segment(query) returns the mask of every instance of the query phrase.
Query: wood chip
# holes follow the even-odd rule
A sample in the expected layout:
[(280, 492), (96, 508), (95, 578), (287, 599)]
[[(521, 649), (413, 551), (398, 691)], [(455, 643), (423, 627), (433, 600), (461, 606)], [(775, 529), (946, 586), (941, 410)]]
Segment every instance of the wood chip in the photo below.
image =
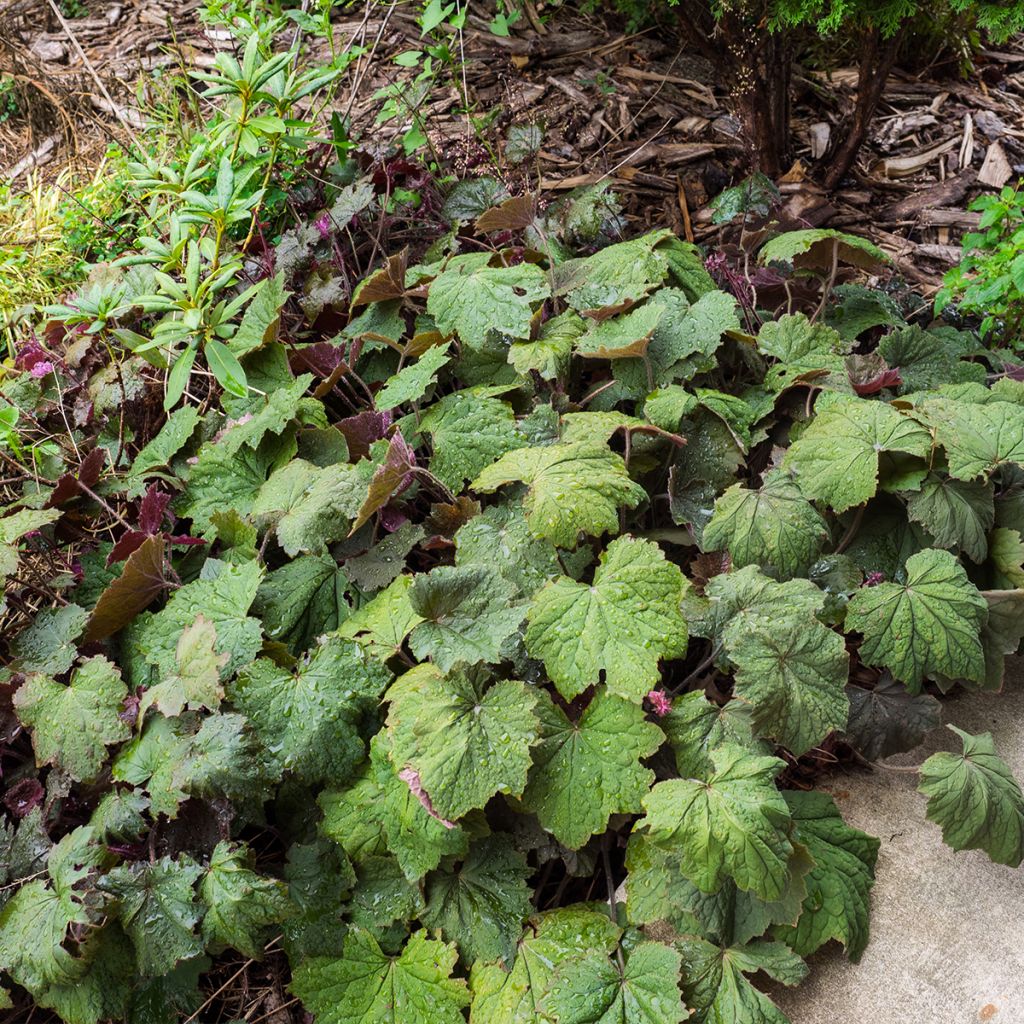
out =
[(959, 140), (951, 139), (925, 151), (914, 154), (910, 156), (887, 158), (876, 163), (872, 169), (872, 173), (881, 174), (884, 178), (892, 179), (910, 176), (926, 167), (938, 157), (948, 152), (957, 146)]
[(978, 175), (978, 182), (993, 188), (1000, 188), (1007, 183), (1013, 174), (1013, 169), (1000, 143), (996, 141), (989, 146), (983, 163)]
[(809, 141), (812, 159), (817, 160), (822, 158), (828, 150), (831, 136), (831, 125), (827, 122), (816, 122), (809, 127)]

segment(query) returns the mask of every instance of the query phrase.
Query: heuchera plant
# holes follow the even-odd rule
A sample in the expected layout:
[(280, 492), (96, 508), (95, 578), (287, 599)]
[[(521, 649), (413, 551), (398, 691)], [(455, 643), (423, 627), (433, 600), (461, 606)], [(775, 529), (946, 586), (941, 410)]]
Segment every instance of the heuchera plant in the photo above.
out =
[[(174, 410), (105, 475), (101, 458), (68, 484), (30, 488), (0, 518), (0, 568), (10, 576), (101, 500), (143, 510), (66, 575), (67, 603), (40, 613), (15, 642), (1, 691), (5, 742), (31, 743), (42, 780), (4, 824), (0, 965), (8, 981), (71, 1024), (168, 1021), (201, 1012), (212, 957), (287, 955), (291, 991), (320, 1024), (525, 1024), (779, 1022), (786, 1018), (749, 979), (759, 972), (790, 986), (805, 976), (804, 957), (834, 940), (856, 961), (868, 942), (868, 908), (879, 841), (846, 824), (830, 796), (805, 787), (826, 756), (872, 760), (912, 748), (940, 722), (939, 691), (1000, 689), (1004, 660), (1024, 634), (1024, 384), (989, 371), (969, 334), (888, 323), (828, 292), (840, 266), (879, 266), (885, 256), (864, 241), (824, 229), (780, 235), (761, 249), (762, 277), (819, 300), (775, 318), (749, 285), (745, 310), (708, 275), (701, 253), (664, 230), (563, 259), (532, 199), (513, 198), (480, 216), (473, 249), (450, 248), (415, 266), (400, 252), (356, 288), (339, 335), (304, 341), (282, 270), (222, 342), (243, 369), (245, 386)], [(1024, 855), (1024, 797), (987, 735), (960, 734), (963, 752), (934, 754), (921, 767), (921, 791), (948, 844), (1018, 866)], [(26, 372), (3, 382), (6, 396), (42, 402), (53, 381)], [(489, 231), (517, 244), (488, 246)]]

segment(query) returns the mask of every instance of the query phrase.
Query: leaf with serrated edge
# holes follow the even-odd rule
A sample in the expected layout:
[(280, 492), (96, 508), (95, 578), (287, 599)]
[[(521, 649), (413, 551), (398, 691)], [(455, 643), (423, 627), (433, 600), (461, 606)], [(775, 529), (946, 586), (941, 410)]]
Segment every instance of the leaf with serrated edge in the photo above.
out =
[(687, 632), (680, 605), (688, 584), (678, 567), (667, 560), (656, 543), (625, 536), (612, 542), (605, 551), (590, 587), (562, 575), (537, 593), (529, 610), (526, 644), (530, 654), (543, 660), (549, 674), (564, 697), (573, 698), (588, 686), (597, 683), (603, 671), (609, 691), (638, 703), (660, 678), (659, 662), (663, 658), (681, 657), (686, 651)]
[(983, 849), (994, 862), (1018, 868), (1024, 859), (1024, 797), (1019, 784), (1004, 761), (996, 753), (991, 733), (972, 735), (950, 725), (949, 727), (963, 742), (963, 754), (940, 752), (928, 758), (921, 767), (919, 791), (928, 797), (927, 818), (941, 826), (944, 841), (955, 850)]
[(226, 678), (256, 657), (262, 643), (262, 634), (260, 621), (247, 615), (259, 588), (263, 570), (257, 561), (236, 565), (211, 560), (207, 561), (204, 568), (207, 573), (219, 565), (217, 575), (205, 575), (175, 591), (164, 608), (153, 616), (145, 627), (139, 640), (141, 651), (148, 663), (157, 667), (163, 675), (170, 675), (178, 669), (177, 651), (181, 633), (201, 615), (211, 623), (216, 633), (216, 650), (218, 654), (228, 654), (228, 660), (221, 670)]
[(457, 957), (454, 946), (427, 938), (424, 931), (414, 933), (398, 956), (391, 957), (382, 952), (374, 938), (363, 929), (353, 929), (345, 939), (343, 955), (339, 958), (311, 958), (301, 963), (294, 973), (290, 987), (320, 1024), (464, 1024), (462, 1009), (470, 1002), (465, 980), (450, 977)]
[(984, 562), (988, 546), (987, 535), (995, 520), (992, 484), (956, 480), (931, 472), (925, 479), (920, 490), (910, 495), (907, 504), (907, 512), (910, 519), (922, 525), (932, 537), (936, 546), (962, 551), (975, 563)]
[(532, 919), (518, 944), (515, 960), (509, 970), (503, 963), (474, 963), (470, 975), (470, 985), (473, 995), (470, 1019), (475, 1024), (538, 1024), (541, 1003), (555, 969), (566, 960), (600, 952), (610, 954), (618, 943), (621, 931), (605, 914), (576, 905), (544, 913)]
[(404, 403), (419, 401), (436, 379), (438, 373), (450, 360), (447, 343), (429, 348), (415, 363), (408, 365), (387, 380), (383, 388), (376, 394), (374, 402), (377, 409), (384, 411), (391, 410)]
[(445, 335), (455, 332), (466, 345), (483, 345), (489, 331), (520, 339), (529, 337), (533, 303), (543, 300), (550, 294), (548, 276), (539, 266), (526, 263), (508, 267), (490, 267), (491, 253), (474, 253), (452, 257), (430, 285), (427, 300), (427, 312), (435, 319), (438, 329)]
[(425, 887), (425, 909), (421, 916), (424, 924), (430, 929), (440, 929), (444, 938), (457, 943), (464, 964), (470, 965), (476, 961), (491, 962), (500, 959), (508, 963), (512, 960), (523, 922), (532, 909), (527, 879), (531, 872), (523, 855), (512, 849), (508, 837), (493, 835), (478, 840), (471, 845), (468, 855), (455, 864), (443, 866), (429, 875)]
[(179, 961), (201, 954), (203, 947), (196, 930), (203, 912), (196, 899), (194, 885), (202, 873), (202, 868), (189, 858), (164, 857), (154, 862), (128, 864), (115, 868), (100, 880), (100, 887), (114, 896), (118, 919), (135, 945), (140, 972), (148, 976), (167, 974)]
[(680, 993), (681, 957), (676, 950), (659, 942), (645, 941), (633, 946), (622, 970), (606, 956), (596, 953), (563, 962), (555, 971), (541, 1006), (543, 1014), (563, 1024), (674, 1024), (679, 1024), (689, 1015)]
[(611, 813), (637, 813), (655, 775), (640, 762), (654, 753), (664, 739), (659, 728), (646, 720), (640, 706), (600, 690), (576, 722), (571, 720), (546, 695), (539, 700), (537, 710), (541, 725), (541, 740), (533, 751), (533, 764), (523, 798), (524, 806), (536, 812), (542, 825), (570, 850), (582, 847), (592, 835), (604, 831)]
[(352, 641), (329, 637), (298, 665), (295, 674), (266, 659), (258, 659), (241, 672), (229, 691), (232, 703), (249, 718), (275, 763), (306, 783), (343, 781), (366, 754), (360, 731), (361, 716), (374, 707), (392, 675)]
[(849, 671), (849, 659), (842, 636), (824, 626), (816, 619), (804, 613), (781, 611), (774, 614), (737, 616), (726, 628), (723, 638), (728, 657), (736, 666), (734, 688), (736, 697), (752, 704), (754, 727), (759, 734), (769, 736), (798, 756), (820, 743), (830, 732), (843, 730), (847, 723), (849, 708), (845, 687)]
[(246, 847), (222, 841), (215, 848), (200, 886), (200, 894), (207, 908), (202, 923), (203, 938), (211, 953), (230, 946), (251, 959), (262, 960), (264, 943), (271, 928), (287, 916), (291, 908), (285, 883), (258, 875), (252, 868), (252, 856)]
[(849, 602), (845, 624), (847, 631), (862, 633), (864, 638), (860, 648), (860, 656), (867, 664), (885, 666), (913, 692), (918, 692), (923, 681), (937, 673), (949, 678), (984, 683), (985, 661), (979, 633), (987, 618), (987, 604), (954, 556), (945, 551), (928, 548), (907, 559), (907, 584), (886, 582), (858, 590)]
[(453, 672), (446, 676), (427, 663), (410, 670), (393, 684), (384, 698), (391, 704), (386, 723), (392, 738), (392, 759), (399, 770), (407, 766), (415, 769), (438, 814), (453, 822), (475, 807), (482, 807), (496, 791), (520, 796), (526, 784), (531, 748), (537, 741), (540, 727), (534, 710), (537, 698), (521, 681), (501, 680), (488, 687), (482, 673)]
[(518, 627), (526, 612), (525, 605), (516, 601), (513, 586), (491, 568), (482, 566), (442, 566), (415, 577), (408, 593), (412, 610), (421, 620), (410, 635), (410, 645), (417, 658), (429, 657), (445, 672), (458, 662), (469, 664), (498, 662), (501, 658), (501, 645)]
[(788, 791), (784, 794), (794, 819), (794, 841), (806, 846), (815, 864), (806, 879), (808, 893), (796, 927), (775, 927), (774, 934), (800, 955), (808, 956), (832, 938), (842, 943), (851, 962), (858, 962), (868, 942), (869, 899), (880, 841), (845, 823), (831, 796), (823, 793)]
[(95, 779), (106, 759), (106, 746), (128, 739), (130, 733), (129, 726), (118, 716), (128, 692), (117, 668), (101, 655), (85, 660), (75, 671), (67, 685), (42, 675), (30, 675), (14, 695), (14, 705), (20, 721), (31, 729), (37, 765), (54, 764), (79, 781)]
[(813, 421), (785, 455), (782, 465), (795, 473), (802, 492), (809, 498), (827, 502), (837, 513), (864, 503), (875, 495), (878, 487), (880, 454), (888, 452), (904, 453), (924, 459), (928, 457), (932, 444), (930, 434), (913, 420), (883, 402), (844, 398), (833, 401), (824, 410), (817, 412)]
[(798, 985), (807, 974), (807, 968), (801, 959), (781, 942), (756, 941), (745, 945), (725, 948), (697, 939), (685, 939), (678, 945), (682, 954), (685, 996), (688, 1005), (694, 1008), (693, 1024), (790, 1024), (789, 1018), (766, 996), (752, 985), (746, 976), (761, 971), (776, 981), (788, 986)]
[(156, 706), (164, 716), (175, 717), (185, 709), (196, 710), (204, 708), (215, 711), (223, 697), (223, 688), (220, 684), (220, 670), (228, 659), (228, 654), (216, 654), (216, 629), (200, 613), (193, 624), (183, 630), (179, 639), (176, 652), (177, 667), (175, 672), (147, 690), (140, 701), (138, 716), (141, 721), (150, 706)]
[(919, 411), (922, 420), (935, 429), (937, 442), (945, 449), (949, 465), (949, 473), (954, 479), (968, 481), (981, 477), (987, 479), (998, 466), (1007, 462), (1024, 463), (1024, 409), (1018, 405), (999, 401), (982, 405), (945, 398), (924, 402)]
[(724, 744), (710, 754), (715, 769), (706, 783), (683, 779), (660, 781), (643, 801), (647, 816), (639, 824), (648, 830), (653, 840), (679, 853), (684, 872), (702, 891), (713, 892), (730, 876), (739, 887), (769, 901), (779, 897), (787, 884), (787, 863), (793, 851), (788, 837), (790, 812), (773, 780), (784, 765), (778, 758), (756, 756), (739, 747)]
[(419, 419), (418, 430), (431, 435), (433, 450), (429, 465), (430, 471), (455, 493), (461, 490), (467, 480), (471, 479), (506, 453), (524, 445), (525, 441), (518, 431), (511, 405), (496, 398), (478, 395), (470, 391), (462, 391), (446, 396), (431, 406)]
[(587, 442), (578, 442), (520, 449), (508, 453), (483, 471), (470, 486), (474, 490), (484, 493), (492, 492), (509, 483), (520, 481), (529, 485), (524, 504), (528, 522), (535, 535), (549, 539), (560, 548), (575, 549), (581, 533), (593, 536), (617, 533), (619, 528), (618, 511), (620, 506), (635, 508), (646, 496), (646, 490), (630, 479), (623, 459), (603, 445)]
[(705, 550), (727, 549), (736, 569), (752, 564), (775, 569), (785, 577), (805, 574), (820, 553), (830, 534), (824, 520), (802, 493), (798, 485), (788, 474), (774, 470), (766, 475), (759, 490), (749, 490), (738, 484), (731, 487), (716, 500), (714, 515), (705, 527), (702, 540)]

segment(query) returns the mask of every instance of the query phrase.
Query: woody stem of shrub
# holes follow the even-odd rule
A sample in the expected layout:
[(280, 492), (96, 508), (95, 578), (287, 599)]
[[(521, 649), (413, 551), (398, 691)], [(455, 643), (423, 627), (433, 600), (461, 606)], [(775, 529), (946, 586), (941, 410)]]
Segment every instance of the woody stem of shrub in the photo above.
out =
[(873, 28), (865, 34), (858, 75), (857, 95), (851, 120), (840, 144), (833, 156), (824, 180), (825, 187), (829, 190), (835, 189), (852, 168), (860, 148), (863, 143), (882, 96), (888, 76), (892, 68), (905, 32), (905, 28), (885, 40), (877, 28)]

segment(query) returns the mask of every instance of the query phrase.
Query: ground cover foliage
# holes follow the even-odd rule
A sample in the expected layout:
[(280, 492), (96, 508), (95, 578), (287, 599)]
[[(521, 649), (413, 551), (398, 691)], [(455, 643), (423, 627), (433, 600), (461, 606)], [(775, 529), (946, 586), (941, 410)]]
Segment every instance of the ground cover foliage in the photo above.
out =
[[(860, 239), (832, 231), (746, 230), (750, 188), (732, 195), (741, 247), (706, 254), (664, 230), (622, 241), (614, 198), (599, 186), (546, 206), (490, 177), (445, 184), (416, 160), (353, 154), (340, 124), (313, 177), (286, 200), (274, 188), (290, 138), (307, 145), (297, 105), (327, 80), (301, 74), (255, 36), (207, 77), (215, 107), (203, 139), (180, 166), (132, 170), (151, 215), (131, 254), (49, 312), (0, 383), (6, 425), (0, 559), (12, 639), (0, 684), (0, 752), (4, 772), (0, 952), (7, 1001), (52, 1010), (70, 1024), (214, 1018), (230, 979), (265, 959), (301, 1009), (326, 1023), (785, 1021), (752, 978), (799, 984), (808, 954), (835, 940), (856, 960), (868, 942), (868, 904), (879, 841), (849, 826), (815, 780), (831, 760), (875, 760), (912, 748), (941, 723), (941, 692), (1000, 689), (1004, 660), (1024, 636), (1024, 384), (970, 332), (930, 323), (913, 299), (866, 285), (885, 280), (885, 255)], [(933, 755), (920, 767), (921, 800), (948, 843), (1017, 866), (1024, 855), (1024, 797), (988, 735), (959, 734), (963, 753)]]

